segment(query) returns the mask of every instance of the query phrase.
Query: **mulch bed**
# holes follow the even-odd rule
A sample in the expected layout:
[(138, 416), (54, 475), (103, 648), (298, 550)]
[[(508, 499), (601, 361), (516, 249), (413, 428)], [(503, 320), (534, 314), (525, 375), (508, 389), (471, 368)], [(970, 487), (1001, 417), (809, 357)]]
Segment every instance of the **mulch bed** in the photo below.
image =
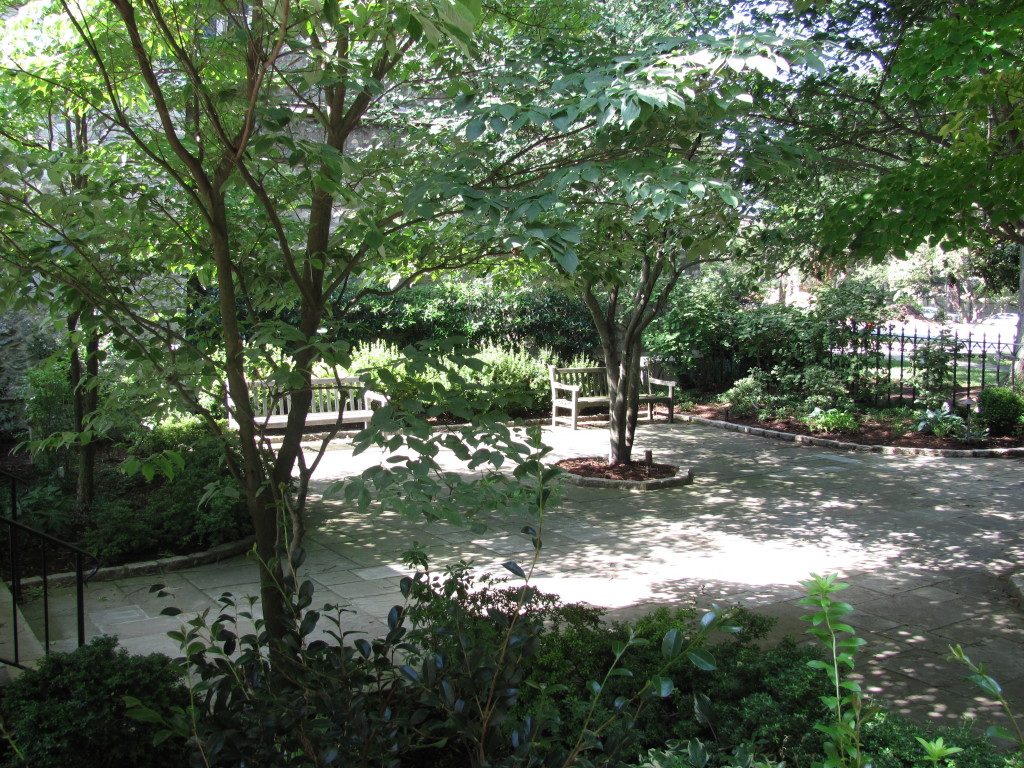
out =
[(556, 462), (557, 466), (573, 474), (588, 477), (618, 480), (639, 481), (675, 477), (678, 467), (666, 464), (653, 463), (649, 466), (641, 462), (632, 462), (628, 464), (609, 465), (607, 459), (599, 457), (583, 457), (566, 459)]
[(831, 433), (815, 432), (794, 418), (757, 420), (754, 416), (742, 417), (729, 413), (727, 418), (725, 405), (717, 404), (703, 404), (686, 411), (688, 415), (724, 421), (794, 434), (806, 435), (865, 445), (880, 445), (921, 448), (956, 449), (965, 450), (983, 448), (987, 449), (1024, 447), (1024, 440), (1020, 436), (1004, 437), (993, 437), (981, 443), (969, 443), (951, 438), (942, 438), (912, 430), (904, 434), (894, 432), (890, 425), (868, 420), (862, 423), (861, 430), (856, 433)]

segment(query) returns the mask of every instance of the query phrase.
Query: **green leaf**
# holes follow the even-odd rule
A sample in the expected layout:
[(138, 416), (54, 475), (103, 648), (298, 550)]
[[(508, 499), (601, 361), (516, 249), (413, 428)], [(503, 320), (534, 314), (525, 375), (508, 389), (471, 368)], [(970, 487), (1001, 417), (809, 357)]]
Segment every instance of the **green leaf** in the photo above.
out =
[(710, 652), (705, 649), (697, 649), (687, 653), (688, 659), (698, 668), (705, 671), (714, 671), (716, 668), (716, 662), (714, 657)]
[(338, 0), (324, 0), (323, 11), (324, 9), (324, 16), (330, 26), (337, 26), (339, 19), (339, 4)]
[(651, 691), (654, 696), (661, 698), (666, 698), (671, 695), (674, 689), (674, 684), (672, 680), (666, 677), (656, 676), (651, 679)]
[(467, 11), (478, 24), (481, 21), (483, 13), (482, 12), (482, 0), (454, 0)]
[(682, 650), (684, 639), (682, 635), (678, 629), (672, 628), (664, 635), (661, 649), (663, 658), (670, 660), (678, 656)]
[(502, 564), (504, 568), (520, 578), (526, 579), (527, 575), (523, 570), (516, 562), (509, 560)]
[(728, 187), (723, 186), (718, 188), (719, 195), (725, 204), (731, 207), (738, 207), (739, 203), (739, 200), (736, 194)]
[(640, 105), (633, 98), (623, 100), (620, 109), (623, 123), (627, 129), (637, 120), (641, 113)]
[(474, 141), (482, 135), (486, 126), (485, 117), (479, 116), (469, 122), (466, 128), (466, 139), (469, 141)]

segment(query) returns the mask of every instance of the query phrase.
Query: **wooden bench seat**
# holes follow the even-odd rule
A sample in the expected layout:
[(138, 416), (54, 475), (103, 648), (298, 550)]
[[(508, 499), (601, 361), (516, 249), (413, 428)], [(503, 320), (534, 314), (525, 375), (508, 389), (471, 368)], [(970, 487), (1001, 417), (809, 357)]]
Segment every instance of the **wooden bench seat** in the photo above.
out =
[[(315, 378), (311, 380), (312, 394), (310, 409), (305, 422), (306, 427), (333, 427), (340, 424), (361, 424), (365, 427), (372, 417), (375, 407), (387, 403), (386, 396), (366, 389), (363, 381), (357, 377), (345, 377), (340, 379), (330, 378)], [(286, 428), (291, 402), (289, 392), (283, 391), (274, 381), (253, 381), (249, 385), (256, 427), (261, 431)], [(238, 428), (233, 406), (229, 398), (228, 405), (228, 423), (230, 428)]]
[[(587, 407), (609, 406), (607, 375), (605, 367), (560, 368), (552, 365), (549, 369), (552, 401), (552, 427), (564, 422), (576, 429), (580, 410)], [(653, 409), (655, 404), (666, 404), (669, 411), (669, 421), (674, 422), (674, 390), (677, 382), (651, 377), (648, 365), (641, 365), (641, 393), (638, 400), (641, 405), (647, 405), (648, 419), (653, 419)], [(667, 392), (655, 392), (653, 387), (665, 387)], [(567, 411), (569, 415), (559, 415), (560, 410)]]

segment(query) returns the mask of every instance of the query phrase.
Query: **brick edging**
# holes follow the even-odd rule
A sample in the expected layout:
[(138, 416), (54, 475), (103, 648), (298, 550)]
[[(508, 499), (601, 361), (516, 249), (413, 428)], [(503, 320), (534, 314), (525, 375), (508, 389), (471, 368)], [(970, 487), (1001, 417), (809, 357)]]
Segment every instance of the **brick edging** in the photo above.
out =
[(931, 456), (949, 458), (1001, 458), (1024, 457), (1024, 448), (968, 449), (945, 449), (874, 445), (867, 445), (805, 435), (796, 434), (684, 414), (678, 414), (681, 420), (736, 432), (785, 441), (803, 443), (817, 446), (863, 453), (873, 453), (891, 455)]

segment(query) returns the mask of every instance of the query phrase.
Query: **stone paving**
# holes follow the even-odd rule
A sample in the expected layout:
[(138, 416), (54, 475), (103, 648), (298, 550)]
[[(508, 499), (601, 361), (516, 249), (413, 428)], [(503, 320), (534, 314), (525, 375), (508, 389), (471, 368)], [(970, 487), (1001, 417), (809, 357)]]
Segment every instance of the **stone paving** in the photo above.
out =
[[(957, 459), (852, 453), (726, 432), (698, 424), (640, 424), (635, 450), (653, 449), (656, 459), (693, 467), (694, 485), (652, 492), (566, 487), (563, 503), (544, 520), (544, 550), (533, 582), (542, 590), (605, 607), (613, 617), (627, 619), (658, 606), (691, 601), (741, 604), (779, 619), (772, 638), (788, 634), (805, 639), (800, 581), (812, 573), (839, 573), (851, 586), (841, 596), (855, 607), (851, 622), (869, 643), (858, 668), (867, 690), (898, 710), (920, 719), (951, 722), (970, 715), (986, 726), (1002, 719), (997, 705), (964, 680), (966, 670), (946, 658), (948, 644), (959, 643), (1001, 683), (1008, 698), (1024, 709), (1024, 613), (1007, 591), (1007, 577), (1020, 565), (1023, 548), (1024, 468), (1020, 459)], [(312, 505), (304, 574), (315, 582), (318, 602), (340, 602), (354, 609), (345, 627), (373, 634), (383, 632), (387, 610), (399, 600), (400, 555), (415, 539), (437, 565), (471, 557), (479, 570), (502, 574), (501, 562), (511, 558), (525, 562), (533, 547), (518, 531), (527, 521), (492, 515), (484, 535), (449, 525), (406, 520), (391, 514), (364, 517), (339, 501), (316, 501)], [(221, 593), (256, 594), (255, 565), (243, 557), (185, 571), (88, 585), (88, 634), (116, 634), (130, 651), (179, 651), (165, 635), (189, 616), (212, 606)], [(544, 428), (555, 457), (604, 454), (607, 434), (599, 424), (577, 430)], [(315, 477), (317, 489), (382, 459), (369, 453), (354, 457), (344, 445), (328, 452)], [(74, 627), (71, 590), (58, 590), (50, 602), (58, 610), (50, 631), (58, 648), (71, 648)], [(158, 580), (174, 591), (172, 599), (155, 597), (148, 588)], [(186, 613), (174, 619), (159, 614), (170, 601)], [(39, 601), (27, 605), (24, 613), (38, 621)]]

